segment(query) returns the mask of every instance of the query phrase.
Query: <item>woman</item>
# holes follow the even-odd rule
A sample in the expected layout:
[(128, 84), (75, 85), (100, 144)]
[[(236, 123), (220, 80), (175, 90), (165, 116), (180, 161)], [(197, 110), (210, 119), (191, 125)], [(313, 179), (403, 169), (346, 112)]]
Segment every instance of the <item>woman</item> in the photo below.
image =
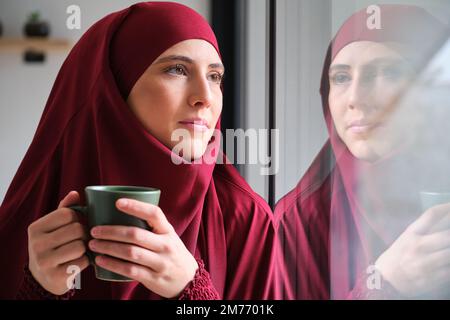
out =
[[(226, 157), (218, 152), (220, 140), (212, 135), (219, 126), (222, 103), (222, 79), (224, 71), (216, 39), (209, 25), (199, 14), (180, 4), (161, 2), (149, 2), (134, 5), (127, 9), (108, 15), (91, 27), (72, 50), (58, 75), (32, 143), (8, 191), (0, 210), (0, 231), (1, 247), (1, 297), (35, 299), (47, 298), (104, 299), (256, 299), (277, 298), (275, 278), (276, 241), (270, 208), (250, 188), (231, 165), (215, 165), (216, 157)], [(131, 230), (124, 227), (103, 227), (87, 230), (68, 206), (85, 202), (83, 190), (88, 185), (135, 185), (155, 187), (162, 190), (159, 207), (135, 201), (122, 205), (119, 200), (116, 207), (126, 213), (154, 221), (153, 232)], [(113, 283), (97, 280), (86, 256), (87, 244), (91, 250), (107, 255), (95, 262), (105, 268), (136, 280), (129, 283)], [(68, 290), (66, 265), (79, 265), (81, 273), (81, 290)], [(172, 140), (173, 133), (181, 130), (186, 134), (181, 142)], [(87, 243), (88, 232), (94, 239)], [(207, 156), (214, 161), (200, 161)], [(175, 155), (173, 148), (181, 149)]]
[(447, 297), (450, 278), (449, 262), (450, 258), (448, 230), (442, 227), (443, 219), (449, 219), (450, 204), (438, 206), (426, 211), (420, 207), (419, 191), (432, 187), (433, 179), (443, 171), (430, 173), (424, 160), (430, 155), (423, 150), (425, 131), (434, 128), (424, 120), (426, 115), (433, 112), (430, 105), (421, 106), (411, 98), (412, 83), (431, 55), (449, 34), (448, 27), (439, 22), (424, 10), (414, 6), (392, 5), (380, 5), (378, 19), (364, 9), (349, 17), (330, 44), (323, 71), (321, 85), (322, 104), (329, 135), (329, 139), (305, 175), (294, 189), (276, 204), (275, 214), (293, 295), (285, 298), (304, 299), (362, 299)]

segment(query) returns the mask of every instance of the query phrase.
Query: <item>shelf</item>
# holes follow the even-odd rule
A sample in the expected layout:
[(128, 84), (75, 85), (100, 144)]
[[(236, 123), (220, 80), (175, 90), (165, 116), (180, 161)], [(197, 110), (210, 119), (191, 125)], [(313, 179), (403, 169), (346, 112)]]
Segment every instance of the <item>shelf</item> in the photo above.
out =
[(42, 39), (36, 38), (0, 38), (0, 52), (8, 51), (9, 52), (22, 52), (29, 49), (32, 49), (44, 51), (68, 51), (72, 48), (73, 44), (69, 40), (65, 39), (43, 38)]

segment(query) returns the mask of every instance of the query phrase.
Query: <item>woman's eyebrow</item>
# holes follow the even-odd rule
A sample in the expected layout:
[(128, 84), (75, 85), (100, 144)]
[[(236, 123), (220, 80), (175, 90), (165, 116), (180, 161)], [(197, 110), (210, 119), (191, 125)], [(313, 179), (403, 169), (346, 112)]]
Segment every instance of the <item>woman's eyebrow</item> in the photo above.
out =
[(332, 65), (329, 70), (330, 73), (336, 70), (349, 70), (352, 68), (348, 65), (342, 64), (335, 64), (337, 65)]
[(194, 63), (194, 61), (190, 58), (185, 56), (179, 55), (172, 55), (164, 57), (163, 57), (157, 60), (154, 64), (158, 64), (167, 62), (172, 61), (183, 61), (190, 64)]
[(209, 67), (209, 68), (214, 69), (223, 69), (221, 70), (225, 71), (225, 68), (223, 64), (221, 63), (212, 63), (214, 64), (210, 64)]
[[(163, 57), (157, 60), (154, 64), (159, 64), (172, 61), (183, 61), (189, 64), (193, 64), (195, 61), (192, 59), (186, 56), (178, 55), (171, 55), (169, 56)], [(213, 63), (208, 66), (208, 67), (212, 69), (217, 69), (217, 68), (225, 70), (225, 68), (223, 64), (221, 63)]]
[[(400, 58), (380, 57), (381, 58), (376, 58), (371, 60), (363, 65), (365, 67), (376, 67), (382, 65), (402, 65), (407, 63), (404, 60)], [(352, 66), (345, 64), (335, 64), (330, 67), (329, 71), (330, 73), (336, 70), (340, 71), (345, 70), (350, 70)]]
[(401, 65), (406, 63), (407, 62), (403, 59), (399, 58), (383, 57), (379, 57), (381, 58), (376, 58), (372, 60), (368, 63), (365, 65), (370, 66), (389, 65), (396, 65), (400, 64)]

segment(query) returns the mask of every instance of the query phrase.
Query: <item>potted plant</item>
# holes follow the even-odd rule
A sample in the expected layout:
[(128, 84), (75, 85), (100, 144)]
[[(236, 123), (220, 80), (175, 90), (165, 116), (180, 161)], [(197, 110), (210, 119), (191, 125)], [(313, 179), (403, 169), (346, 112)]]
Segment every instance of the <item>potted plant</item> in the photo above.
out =
[(40, 17), (40, 13), (37, 11), (33, 11), (30, 15), (26, 23), (24, 28), (24, 32), (27, 37), (46, 37), (49, 35), (50, 31), (50, 27), (47, 21), (42, 21)]

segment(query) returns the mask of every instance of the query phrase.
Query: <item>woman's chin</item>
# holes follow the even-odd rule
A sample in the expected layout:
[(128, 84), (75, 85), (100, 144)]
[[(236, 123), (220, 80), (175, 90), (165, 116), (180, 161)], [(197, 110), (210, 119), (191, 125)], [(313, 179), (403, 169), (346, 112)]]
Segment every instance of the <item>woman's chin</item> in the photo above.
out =
[(201, 141), (192, 141), (191, 143), (187, 143), (185, 147), (186, 148), (183, 148), (182, 156), (186, 161), (191, 162), (197, 161), (201, 159), (205, 153), (206, 149), (206, 145)]
[(375, 162), (379, 160), (382, 156), (371, 146), (367, 143), (359, 142), (349, 148), (349, 149), (353, 156), (359, 160), (369, 162)]

